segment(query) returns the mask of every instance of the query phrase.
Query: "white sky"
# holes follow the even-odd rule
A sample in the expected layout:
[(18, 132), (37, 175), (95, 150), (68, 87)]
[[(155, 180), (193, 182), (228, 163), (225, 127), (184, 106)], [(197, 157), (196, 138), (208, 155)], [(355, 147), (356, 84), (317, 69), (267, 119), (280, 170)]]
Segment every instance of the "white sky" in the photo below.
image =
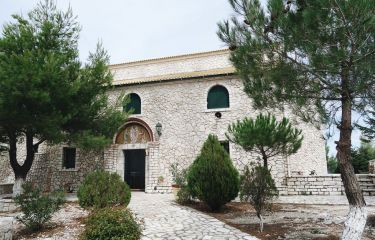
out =
[[(223, 20), (231, 14), (231, 9), (227, 0), (110, 0), (58, 0), (57, 3), (60, 9), (66, 9), (70, 4), (82, 27), (79, 45), (81, 59), (86, 60), (89, 51), (95, 50), (96, 44), (100, 39), (111, 57), (111, 63), (117, 63), (128, 61), (197, 52), (221, 49), (226, 46), (216, 37), (217, 22)], [(21, 12), (25, 14), (37, 4), (37, 0), (0, 0), (0, 24), (11, 20), (11, 14)]]
[[(227, 0), (98, 0), (57, 0), (57, 4), (60, 9), (66, 9), (70, 4), (82, 27), (79, 45), (80, 57), (83, 61), (87, 58), (89, 51), (94, 51), (98, 40), (102, 41), (111, 58), (111, 63), (116, 63), (167, 56), (214, 50), (225, 48), (224, 44), (216, 37), (217, 22), (228, 18), (232, 14), (232, 10)], [(0, 0), (0, 25), (11, 20), (11, 14), (18, 13), (25, 14), (37, 4), (38, 0)], [(334, 142), (338, 138), (337, 134), (329, 140), (331, 154), (336, 152)], [(359, 131), (353, 133), (353, 144), (358, 147)]]

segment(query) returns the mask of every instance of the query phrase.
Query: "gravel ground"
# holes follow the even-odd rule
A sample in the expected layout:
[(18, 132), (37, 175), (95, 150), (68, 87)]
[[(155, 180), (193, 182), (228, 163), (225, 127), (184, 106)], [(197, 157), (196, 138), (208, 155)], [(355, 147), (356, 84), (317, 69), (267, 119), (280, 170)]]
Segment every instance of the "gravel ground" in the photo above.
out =
[(83, 209), (76, 203), (66, 203), (64, 207), (55, 214), (54, 215), (49, 226), (44, 230), (42, 232), (31, 234), (25, 231), (23, 226), (19, 223), (16, 224), (16, 230), (18, 237), (17, 239), (24, 240), (28, 240), (32, 239), (39, 240), (74, 240), (78, 239), (84, 228), (81, 220), (88, 215), (88, 211)]
[[(243, 231), (262, 239), (277, 239), (300, 240), (300, 239), (309, 240), (317, 239), (322, 240), (338, 240), (342, 232), (345, 219), (348, 212), (348, 205), (333, 205), (279, 204), (275, 204), (272, 211), (264, 214), (264, 233), (259, 233), (259, 220), (256, 215), (255, 210), (247, 204), (237, 202), (233, 202), (226, 205), (222, 211), (218, 213), (213, 213), (207, 212), (207, 208), (204, 204), (198, 203), (192, 204), (189, 206), (197, 209)], [(369, 221), (367, 225), (362, 239), (365, 240), (375, 239), (375, 206), (368, 207)]]
[[(252, 210), (247, 208), (238, 207), (238, 203), (230, 203), (234, 206), (219, 216), (213, 216), (226, 223), (258, 237), (262, 239), (337, 239), (342, 231), (343, 225), (348, 209), (344, 196), (328, 197), (307, 196), (291, 197), (279, 198), (277, 205), (279, 207), (273, 212), (265, 215), (265, 229), (270, 228), (270, 233), (261, 235), (255, 234), (258, 228), (258, 220)], [(63, 208), (55, 214), (49, 226), (41, 232), (32, 234), (26, 232), (23, 225), (13, 219), (18, 213), (1, 214), (0, 220), (6, 220), (13, 224), (16, 234), (16, 239), (27, 240), (33, 239), (44, 240), (73, 240), (78, 239), (84, 228), (82, 221), (89, 213), (80, 207), (76, 202), (76, 196), (70, 196), (70, 202), (65, 204)], [(146, 220), (146, 227), (151, 228), (143, 230), (151, 236), (148, 238), (144, 235), (144, 239), (154, 239), (153, 233), (155, 233), (151, 223), (153, 218), (157, 219), (156, 223), (161, 220), (156, 213), (160, 211), (166, 214), (165, 218), (172, 217), (176, 223), (179, 218), (175, 213), (179, 207), (174, 204), (171, 200), (172, 196), (156, 195), (149, 195), (142, 193), (134, 193), (130, 206), (137, 216)], [(372, 227), (370, 223), (366, 228), (364, 240), (375, 239), (375, 197), (365, 199), (370, 206), (368, 206), (369, 215), (372, 216)], [(166, 211), (161, 211), (160, 205), (174, 206), (172, 213)], [(191, 212), (186, 208), (182, 207), (183, 212)], [(141, 212), (140, 209), (143, 211), (147, 208), (151, 210), (148, 212)], [(146, 201), (145, 197), (153, 199), (153, 201)], [(327, 236), (335, 236), (335, 238), (327, 238)], [(323, 203), (326, 205), (319, 205), (315, 203)], [(180, 239), (186, 239), (182, 235)], [(163, 228), (162, 223), (159, 227)]]

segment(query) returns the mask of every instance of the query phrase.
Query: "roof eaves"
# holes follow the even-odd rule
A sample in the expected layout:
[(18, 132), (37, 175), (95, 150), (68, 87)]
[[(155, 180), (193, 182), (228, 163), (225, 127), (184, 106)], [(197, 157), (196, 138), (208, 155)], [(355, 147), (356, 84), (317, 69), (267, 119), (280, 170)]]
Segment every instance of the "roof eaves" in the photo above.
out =
[(151, 64), (170, 61), (180, 60), (185, 59), (189, 59), (198, 57), (211, 56), (216, 55), (227, 54), (230, 52), (229, 49), (222, 49), (220, 50), (216, 50), (212, 51), (202, 52), (187, 54), (171, 56), (164, 57), (158, 58), (154, 58), (136, 61), (127, 62), (115, 64), (112, 64), (108, 65), (110, 69), (127, 66), (132, 66), (146, 64)]
[(166, 81), (178, 79), (185, 79), (201, 77), (214, 76), (218, 75), (233, 74), (235, 73), (235, 68), (233, 67), (228, 67), (226, 68), (214, 69), (202, 71), (191, 72), (174, 74), (162, 75), (155, 76), (142, 78), (126, 79), (113, 81), (112, 85), (116, 86), (121, 85), (140, 84), (149, 82)]

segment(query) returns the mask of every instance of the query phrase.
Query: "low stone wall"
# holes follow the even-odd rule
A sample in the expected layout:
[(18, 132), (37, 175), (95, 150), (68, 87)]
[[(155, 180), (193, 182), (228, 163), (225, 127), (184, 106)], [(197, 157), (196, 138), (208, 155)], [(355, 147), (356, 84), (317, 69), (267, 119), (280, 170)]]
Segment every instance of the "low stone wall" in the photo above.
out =
[(172, 193), (172, 187), (169, 185), (156, 185), (158, 186), (154, 186), (153, 191), (149, 191), (149, 193)]
[(11, 183), (9, 184), (0, 184), (0, 195), (8, 194), (12, 194), (13, 190), (13, 184)]
[(13, 199), (0, 199), (0, 212), (11, 212), (17, 210), (17, 207)]
[(344, 195), (345, 191), (342, 183), (340, 174), (331, 174), (333, 175), (313, 176), (293, 176), (287, 178), (287, 195)]

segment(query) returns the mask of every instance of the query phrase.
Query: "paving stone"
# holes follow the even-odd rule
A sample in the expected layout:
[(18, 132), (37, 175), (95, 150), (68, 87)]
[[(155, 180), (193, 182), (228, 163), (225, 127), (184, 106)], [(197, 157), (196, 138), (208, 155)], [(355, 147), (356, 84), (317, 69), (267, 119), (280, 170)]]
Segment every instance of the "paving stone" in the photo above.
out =
[(159, 239), (166, 240), (170, 239), (173, 240), (177, 239), (186, 240), (192, 239), (197, 240), (223, 240), (227, 239), (234, 240), (255, 240), (256, 238), (240, 231), (214, 218), (190, 208), (181, 206), (174, 202), (174, 198), (172, 194), (146, 194), (142, 192), (133, 192), (131, 201), (129, 207), (139, 219), (144, 220), (144, 228), (142, 240), (155, 240)]

